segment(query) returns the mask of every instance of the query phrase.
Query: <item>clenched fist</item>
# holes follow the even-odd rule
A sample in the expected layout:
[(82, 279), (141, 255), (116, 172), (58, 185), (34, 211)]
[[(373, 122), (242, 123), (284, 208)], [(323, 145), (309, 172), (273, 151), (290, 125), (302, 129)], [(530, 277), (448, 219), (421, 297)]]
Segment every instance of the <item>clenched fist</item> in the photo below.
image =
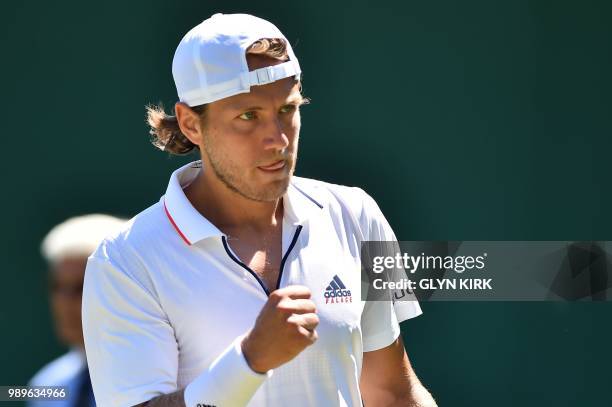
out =
[(286, 287), (273, 291), (258, 316), (254, 326), (242, 341), (242, 351), (251, 369), (262, 374), (291, 360), (307, 347), (315, 342), (317, 338), (316, 328), (319, 322), (315, 305), (311, 299), (311, 292), (307, 287), (294, 285)]

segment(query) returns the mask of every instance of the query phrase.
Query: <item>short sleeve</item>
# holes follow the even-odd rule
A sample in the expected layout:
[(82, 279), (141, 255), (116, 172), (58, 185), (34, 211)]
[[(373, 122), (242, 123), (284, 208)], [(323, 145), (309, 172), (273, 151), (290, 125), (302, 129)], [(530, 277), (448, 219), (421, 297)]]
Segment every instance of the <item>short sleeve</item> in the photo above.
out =
[[(396, 236), (388, 222), (374, 199), (362, 190), (360, 190), (363, 195), (363, 211), (360, 219), (361, 227), (364, 232), (364, 239), (368, 241), (378, 241), (397, 242)], [(387, 308), (393, 308), (396, 322), (401, 322), (421, 315), (422, 311), (417, 299), (412, 293), (407, 293), (400, 289), (395, 295), (396, 300), (391, 303), (390, 301), (383, 301), (375, 302), (376, 305), (370, 305), (371, 308), (378, 310), (381, 314), (381, 319), (385, 319), (391, 323), (394, 319), (386, 316)], [(390, 326), (390, 332), (394, 332), (394, 328)]]
[(367, 301), (362, 312), (361, 321), (363, 351), (366, 352), (377, 350), (386, 347), (395, 341), (400, 333), (400, 327), (395, 313), (393, 308), (393, 304), (389, 301)]
[(100, 249), (88, 261), (84, 283), (82, 309), (84, 335), (86, 352), (92, 384), (97, 405), (122, 407), (136, 405), (147, 401), (159, 395), (174, 392), (177, 388), (178, 350), (173, 330), (160, 305), (152, 293), (131, 276), (129, 269), (135, 265), (126, 264), (119, 260), (113, 260), (102, 254)]

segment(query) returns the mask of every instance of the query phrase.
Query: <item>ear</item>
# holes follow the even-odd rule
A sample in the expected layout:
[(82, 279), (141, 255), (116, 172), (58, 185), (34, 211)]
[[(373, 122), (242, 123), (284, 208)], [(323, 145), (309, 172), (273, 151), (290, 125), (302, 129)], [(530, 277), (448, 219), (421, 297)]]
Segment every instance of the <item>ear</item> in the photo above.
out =
[(200, 116), (189, 107), (189, 106), (182, 102), (177, 102), (175, 105), (175, 110), (177, 121), (182, 133), (194, 144), (200, 146), (203, 140), (200, 123)]

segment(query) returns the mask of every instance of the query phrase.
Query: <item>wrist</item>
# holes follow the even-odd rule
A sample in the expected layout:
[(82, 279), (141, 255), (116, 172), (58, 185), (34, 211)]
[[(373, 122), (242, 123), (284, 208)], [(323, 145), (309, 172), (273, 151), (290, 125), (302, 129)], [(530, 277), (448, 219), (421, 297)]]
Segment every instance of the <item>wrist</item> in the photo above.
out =
[(256, 357), (257, 353), (252, 351), (251, 343), (250, 338), (250, 331), (249, 334), (245, 335), (242, 340), (240, 345), (242, 354), (247, 364), (251, 370), (258, 374), (266, 374), (271, 368), (264, 366), (258, 361)]
[(186, 407), (195, 407), (201, 404), (223, 406), (246, 406), (257, 390), (266, 379), (272, 376), (273, 370), (268, 371), (263, 374), (259, 374), (252, 370), (247, 363), (241, 348), (242, 338), (236, 338), (205, 370), (186, 386), (184, 393), (184, 399)]

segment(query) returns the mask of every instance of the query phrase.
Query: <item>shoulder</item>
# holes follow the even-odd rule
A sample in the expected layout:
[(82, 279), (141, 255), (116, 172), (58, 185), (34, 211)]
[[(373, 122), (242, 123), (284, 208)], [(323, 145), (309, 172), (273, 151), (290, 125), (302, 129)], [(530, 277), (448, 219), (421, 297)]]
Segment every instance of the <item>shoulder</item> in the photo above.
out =
[(369, 240), (372, 227), (378, 224), (385, 224), (387, 223), (380, 209), (373, 198), (362, 189), (358, 187), (341, 185), (307, 178), (298, 177), (294, 177), (292, 184), (311, 199), (317, 201), (320, 206), (327, 210), (329, 215), (333, 218), (341, 218), (344, 223), (350, 223), (357, 231), (361, 236), (361, 240)]
[(164, 206), (162, 202), (158, 202), (138, 214), (125, 223), (122, 227), (104, 239), (93, 254), (93, 257), (112, 259), (114, 254), (123, 253), (128, 253), (130, 248), (147, 245), (162, 233), (166, 233), (170, 231), (170, 225), (164, 213)]
[(123, 227), (104, 239), (89, 259), (86, 274), (86, 282), (111, 278), (111, 274), (116, 278), (128, 278), (149, 292), (155, 292), (149, 271), (151, 262), (155, 262), (156, 258), (163, 255), (165, 243), (163, 237), (171, 233), (175, 235), (171, 225), (165, 214), (163, 202), (158, 202), (143, 211), (125, 223)]
[(115, 261), (119, 263), (124, 262), (134, 263), (139, 261), (142, 256), (149, 257), (159, 254), (162, 249), (168, 245), (168, 240), (164, 237), (176, 238), (176, 233), (170, 221), (167, 216), (163, 200), (160, 201), (141, 212), (125, 223), (122, 228), (118, 230), (113, 234), (106, 237), (101, 243), (91, 257), (101, 260)]
[(36, 373), (29, 383), (32, 386), (45, 386), (66, 385), (76, 377), (85, 364), (84, 357), (79, 351), (72, 350), (47, 364)]
[(373, 199), (362, 189), (358, 187), (335, 184), (323, 181), (300, 177), (293, 177), (292, 184), (312, 199), (317, 200), (321, 206), (327, 205), (334, 209), (340, 208), (348, 210), (354, 214), (358, 215), (368, 208)]

